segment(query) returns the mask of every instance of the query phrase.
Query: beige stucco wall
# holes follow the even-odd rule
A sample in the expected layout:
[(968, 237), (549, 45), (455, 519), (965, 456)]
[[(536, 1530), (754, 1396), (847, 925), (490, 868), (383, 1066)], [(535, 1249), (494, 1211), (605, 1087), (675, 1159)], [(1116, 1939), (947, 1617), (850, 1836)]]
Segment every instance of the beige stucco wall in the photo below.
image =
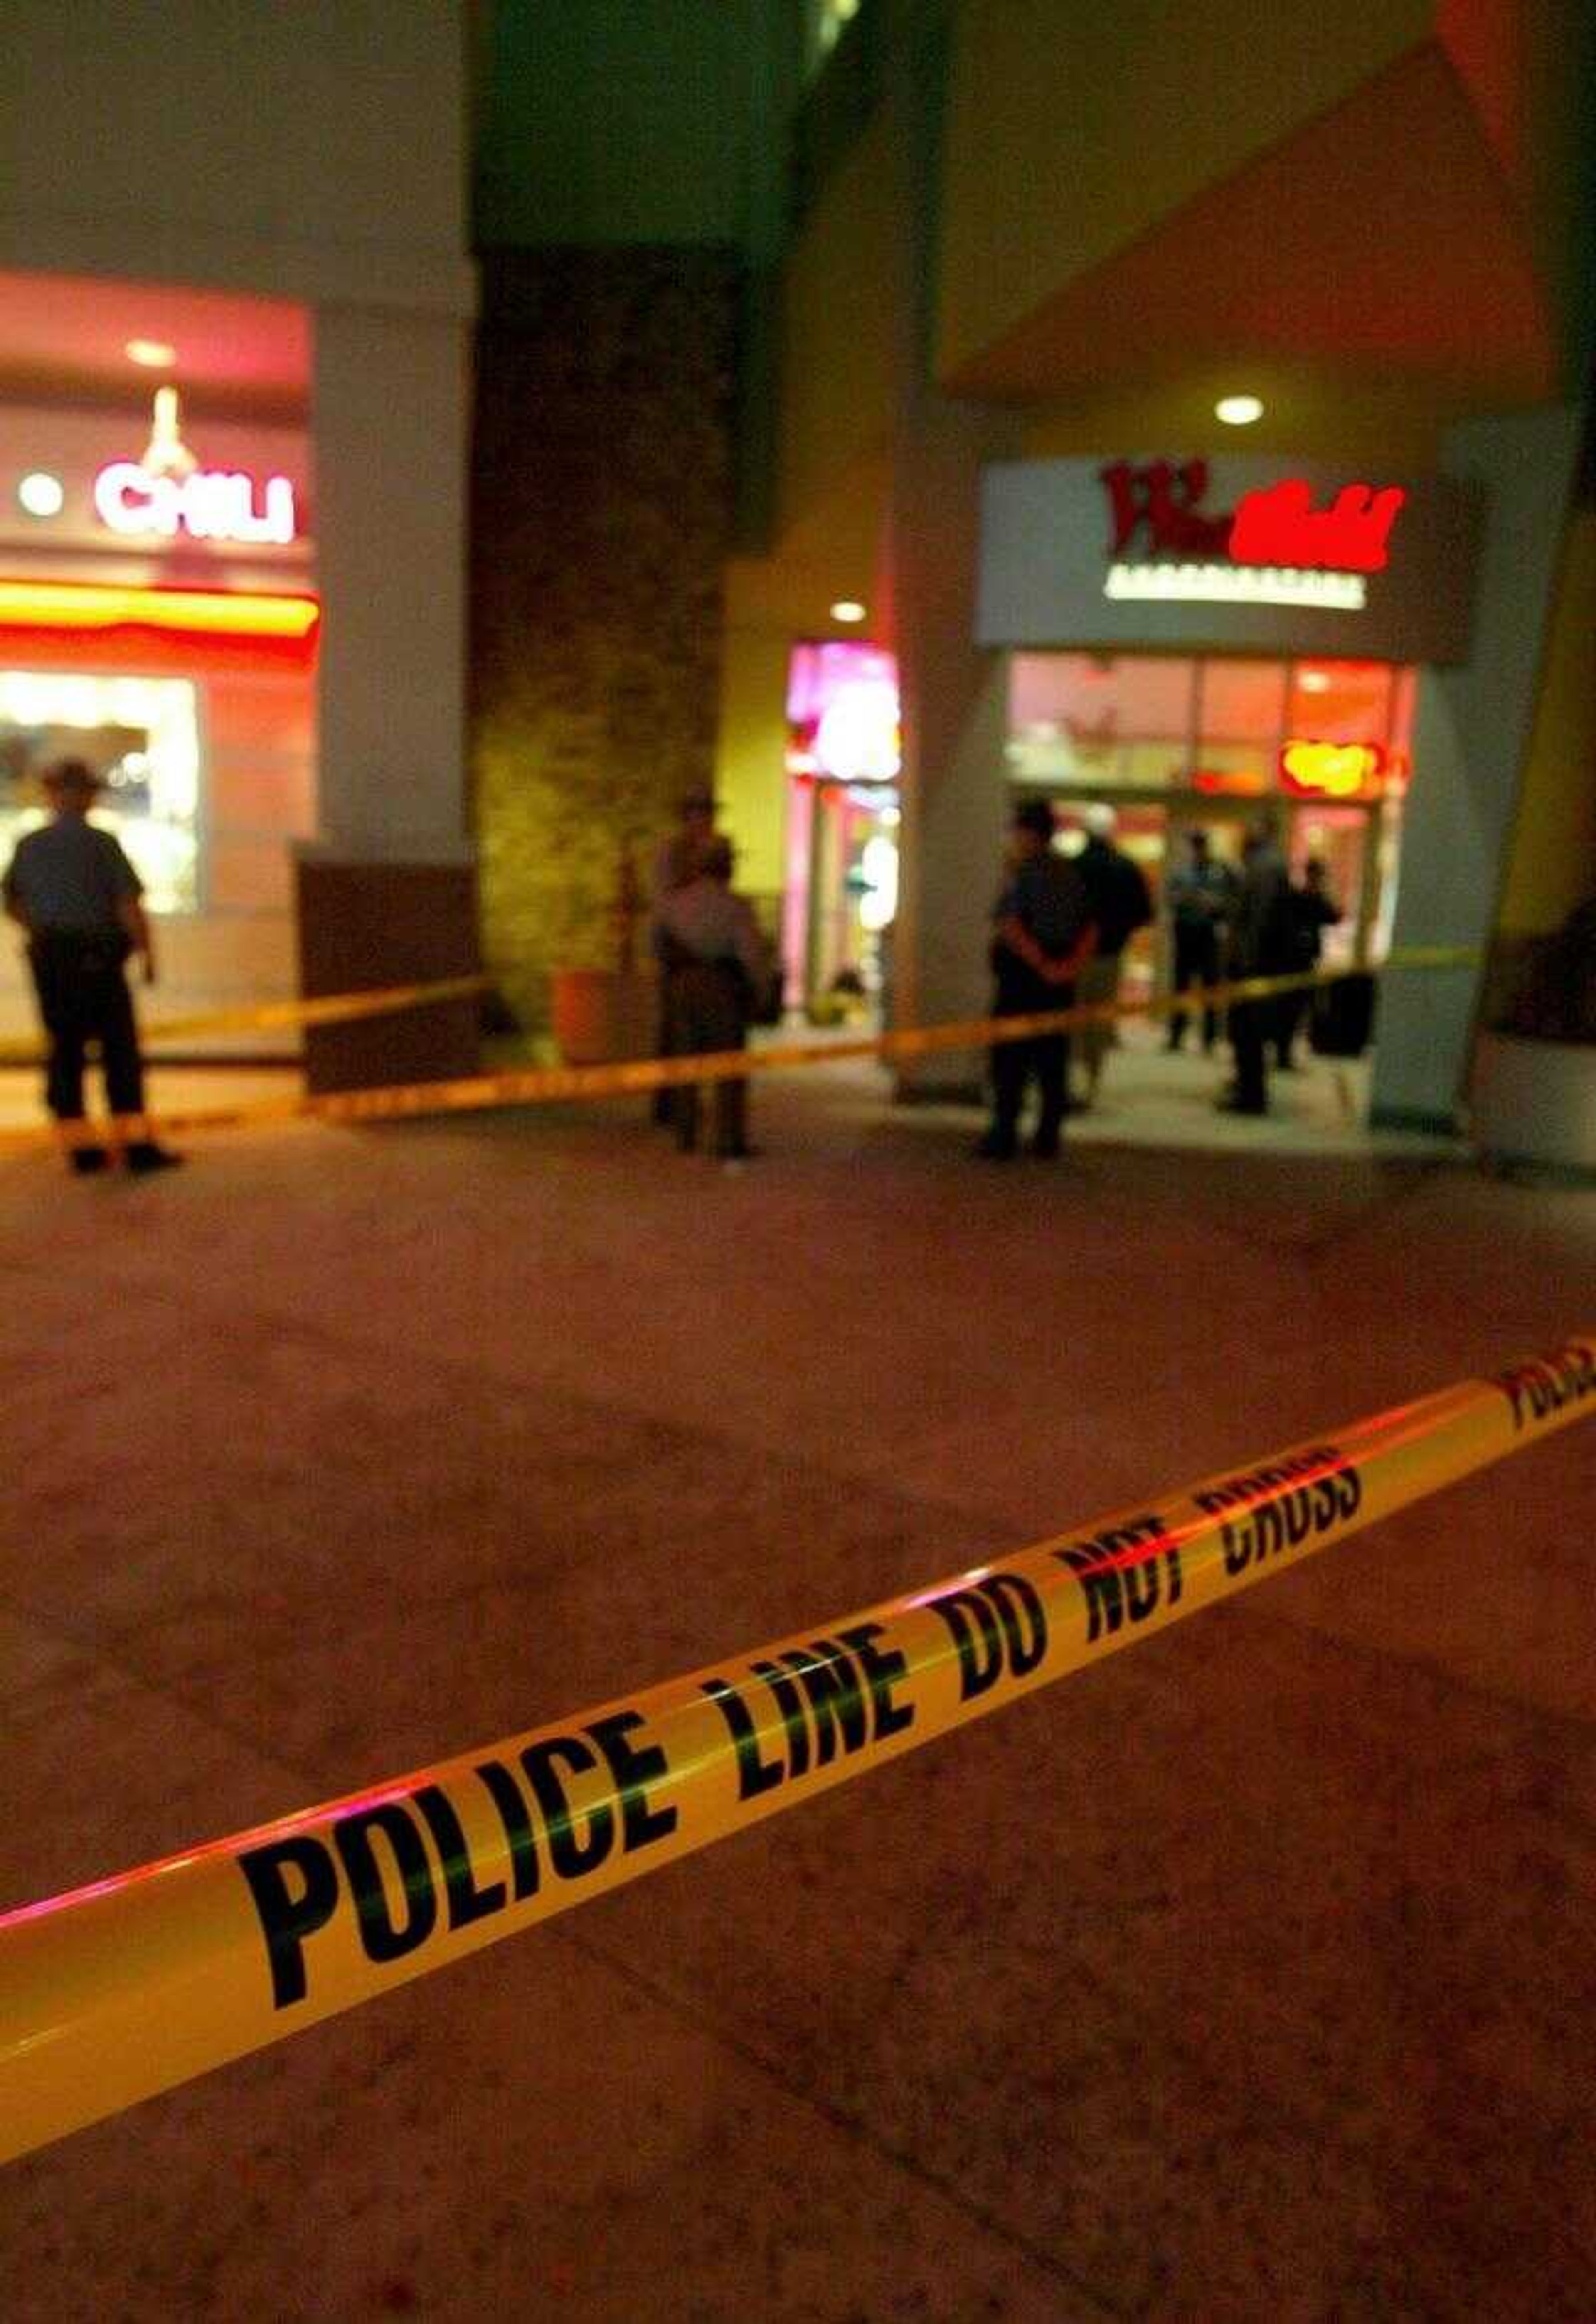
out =
[(454, 0), (6, 0), (5, 69), (0, 87), (0, 266), (187, 281), (300, 297), (462, 309), (469, 306), (464, 100), (464, 7)]
[(893, 179), (885, 117), (877, 116), (831, 180), (788, 257), (783, 290), (781, 398), (777, 523), (784, 533), (855, 463), (879, 453), (889, 434), (895, 398), (894, 366), (903, 290), (891, 204)]
[(1532, 734), (1519, 798), (1498, 928), (1507, 936), (1543, 934), (1556, 928), (1570, 911), (1596, 894), (1596, 678), (1593, 674), (1591, 642), (1596, 634), (1596, 511), (1583, 510), (1573, 521), (1565, 541)]

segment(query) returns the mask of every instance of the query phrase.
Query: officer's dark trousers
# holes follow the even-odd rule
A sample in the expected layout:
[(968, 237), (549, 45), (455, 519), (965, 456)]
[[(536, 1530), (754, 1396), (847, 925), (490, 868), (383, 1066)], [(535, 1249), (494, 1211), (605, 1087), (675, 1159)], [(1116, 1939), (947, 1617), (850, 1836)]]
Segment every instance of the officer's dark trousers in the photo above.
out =
[[(1177, 927), (1174, 933), (1173, 990), (1177, 996), (1194, 984), (1204, 987), (1217, 983), (1219, 964), (1217, 933), (1212, 926)], [(1180, 1047), (1185, 1029), (1186, 1013), (1184, 1010), (1171, 1013), (1167, 1039), (1170, 1048)], [(1203, 1045), (1205, 1050), (1212, 1047), (1218, 1031), (1217, 1012), (1210, 1006), (1203, 1011)]]
[[(1038, 1089), (1039, 1107), (1033, 1144), (1042, 1153), (1056, 1149), (1066, 1105), (1070, 1047), (1069, 1035), (1058, 1033), (993, 1045), (989, 1054), (993, 1110), (986, 1143), (994, 1150), (1014, 1151), (1028, 1084), (1034, 1079)], [(1001, 978), (992, 1012), (999, 1017), (1060, 1010), (1072, 1006), (1075, 996), (1073, 985), (1049, 985), (1039, 978), (1032, 981), (1017, 977)]]
[[(747, 1023), (743, 981), (734, 964), (706, 961), (672, 970), (669, 979), (671, 1047), (673, 1055), (714, 1054), (744, 1047)], [(736, 1156), (746, 1149), (746, 1081), (728, 1079), (714, 1084), (714, 1150), (722, 1157)], [(696, 1147), (699, 1135), (700, 1092), (697, 1084), (685, 1084), (673, 1091), (678, 1142), (687, 1151)]]
[(1018, 1143), (1019, 1123), (1028, 1082), (1034, 1078), (1038, 1088), (1039, 1108), (1033, 1142), (1043, 1151), (1056, 1147), (1066, 1108), (1069, 1055), (1069, 1037), (1059, 1034), (995, 1045), (991, 1051), (993, 1109), (991, 1136), (993, 1145), (1013, 1149)]
[(1265, 1047), (1274, 1030), (1276, 1004), (1272, 1001), (1259, 1000), (1233, 1006), (1230, 1012), (1230, 1029), (1235, 1065), (1234, 1102), (1250, 1111), (1263, 1111), (1267, 1103)]
[(99, 1044), (108, 1110), (115, 1115), (138, 1115), (143, 1111), (143, 1078), (133, 1008), (123, 969), (124, 948), (119, 939), (50, 934), (34, 936), (30, 945), (30, 961), (42, 1017), (49, 1039), (45, 1101), (58, 1120), (83, 1118), (86, 1050), (90, 1041)]

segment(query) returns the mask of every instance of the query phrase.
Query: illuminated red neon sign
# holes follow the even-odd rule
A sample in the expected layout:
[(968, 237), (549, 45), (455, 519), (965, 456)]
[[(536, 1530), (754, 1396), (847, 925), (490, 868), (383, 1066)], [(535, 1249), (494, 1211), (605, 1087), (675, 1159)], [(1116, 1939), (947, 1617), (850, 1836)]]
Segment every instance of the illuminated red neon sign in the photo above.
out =
[(1111, 558), (1118, 560), (1140, 541), (1153, 558), (1200, 562), (1227, 558), (1235, 565), (1360, 573), (1384, 568), (1391, 528), (1407, 495), (1401, 488), (1352, 484), (1340, 490), (1329, 509), (1315, 510), (1311, 485), (1297, 478), (1244, 494), (1233, 514), (1207, 512), (1202, 506), (1210, 482), (1208, 462), (1195, 458), (1185, 462), (1115, 463), (1100, 471), (1112, 506)]
[(1180, 465), (1164, 459), (1137, 466), (1121, 460), (1099, 471), (1110, 498), (1112, 521), (1110, 555), (1120, 559), (1143, 532), (1152, 555), (1204, 559), (1223, 554), (1232, 519), (1203, 513), (1200, 507), (1209, 482), (1207, 461), (1195, 458)]
[(1310, 486), (1301, 480), (1287, 480), (1269, 488), (1247, 493), (1238, 504), (1230, 535), (1229, 552), (1232, 562), (1354, 572), (1374, 572), (1386, 567), (1390, 529), (1407, 495), (1400, 487), (1388, 487), (1376, 493), (1368, 484), (1353, 484), (1341, 489), (1329, 510), (1315, 511)]

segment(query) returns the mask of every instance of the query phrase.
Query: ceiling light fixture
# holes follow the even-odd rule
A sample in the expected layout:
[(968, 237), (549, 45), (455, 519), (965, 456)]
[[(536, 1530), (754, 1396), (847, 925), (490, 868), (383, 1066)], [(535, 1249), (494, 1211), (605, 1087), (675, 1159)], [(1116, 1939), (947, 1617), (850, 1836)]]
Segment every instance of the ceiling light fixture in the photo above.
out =
[(830, 606), (830, 617), (840, 623), (857, 624), (866, 618), (866, 606), (862, 603), (852, 600), (838, 600)]
[(147, 368), (166, 369), (172, 367), (177, 360), (177, 350), (168, 343), (136, 337), (125, 343), (125, 354), (131, 362)]
[(1224, 396), (1214, 406), (1215, 416), (1226, 425), (1240, 427), (1253, 424), (1263, 415), (1264, 404), (1258, 396), (1248, 392)]

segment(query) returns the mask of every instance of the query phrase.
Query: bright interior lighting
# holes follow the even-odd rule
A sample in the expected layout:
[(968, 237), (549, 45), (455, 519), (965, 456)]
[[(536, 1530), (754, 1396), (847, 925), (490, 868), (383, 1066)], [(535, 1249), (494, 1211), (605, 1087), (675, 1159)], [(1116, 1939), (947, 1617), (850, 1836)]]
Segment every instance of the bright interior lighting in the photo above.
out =
[(1325, 673), (1315, 670), (1300, 672), (1299, 683), (1303, 692), (1324, 693), (1330, 689), (1331, 680)]
[(38, 518), (52, 517), (60, 512), (64, 503), (65, 493), (60, 479), (52, 474), (40, 471), (28, 474), (20, 480), (17, 488), (17, 501), (26, 513)]
[(1236, 394), (1222, 398), (1214, 407), (1216, 417), (1223, 423), (1233, 426), (1245, 426), (1256, 421), (1263, 415), (1264, 406), (1259, 398), (1252, 394)]
[(858, 601), (844, 600), (834, 603), (830, 608), (831, 617), (837, 622), (846, 623), (855, 623), (863, 622), (866, 616), (866, 606)]
[[(0, 672), (0, 729), (28, 761), (69, 746), (67, 729), (80, 732), (82, 753), (106, 775), (106, 786), (97, 805), (96, 816), (119, 836), (145, 883), (145, 902), (156, 912), (189, 911), (197, 908), (200, 758), (196, 686), (189, 680), (13, 671)], [(45, 807), (0, 801), (0, 844), (9, 843), (47, 819)]]
[(170, 344), (136, 337), (125, 343), (125, 352), (129, 360), (146, 368), (163, 369), (170, 368), (176, 364), (177, 351)]
[(184, 634), (308, 641), (319, 621), (319, 604), (314, 597), (92, 585), (0, 580), (0, 627), (95, 631), (132, 625)]

